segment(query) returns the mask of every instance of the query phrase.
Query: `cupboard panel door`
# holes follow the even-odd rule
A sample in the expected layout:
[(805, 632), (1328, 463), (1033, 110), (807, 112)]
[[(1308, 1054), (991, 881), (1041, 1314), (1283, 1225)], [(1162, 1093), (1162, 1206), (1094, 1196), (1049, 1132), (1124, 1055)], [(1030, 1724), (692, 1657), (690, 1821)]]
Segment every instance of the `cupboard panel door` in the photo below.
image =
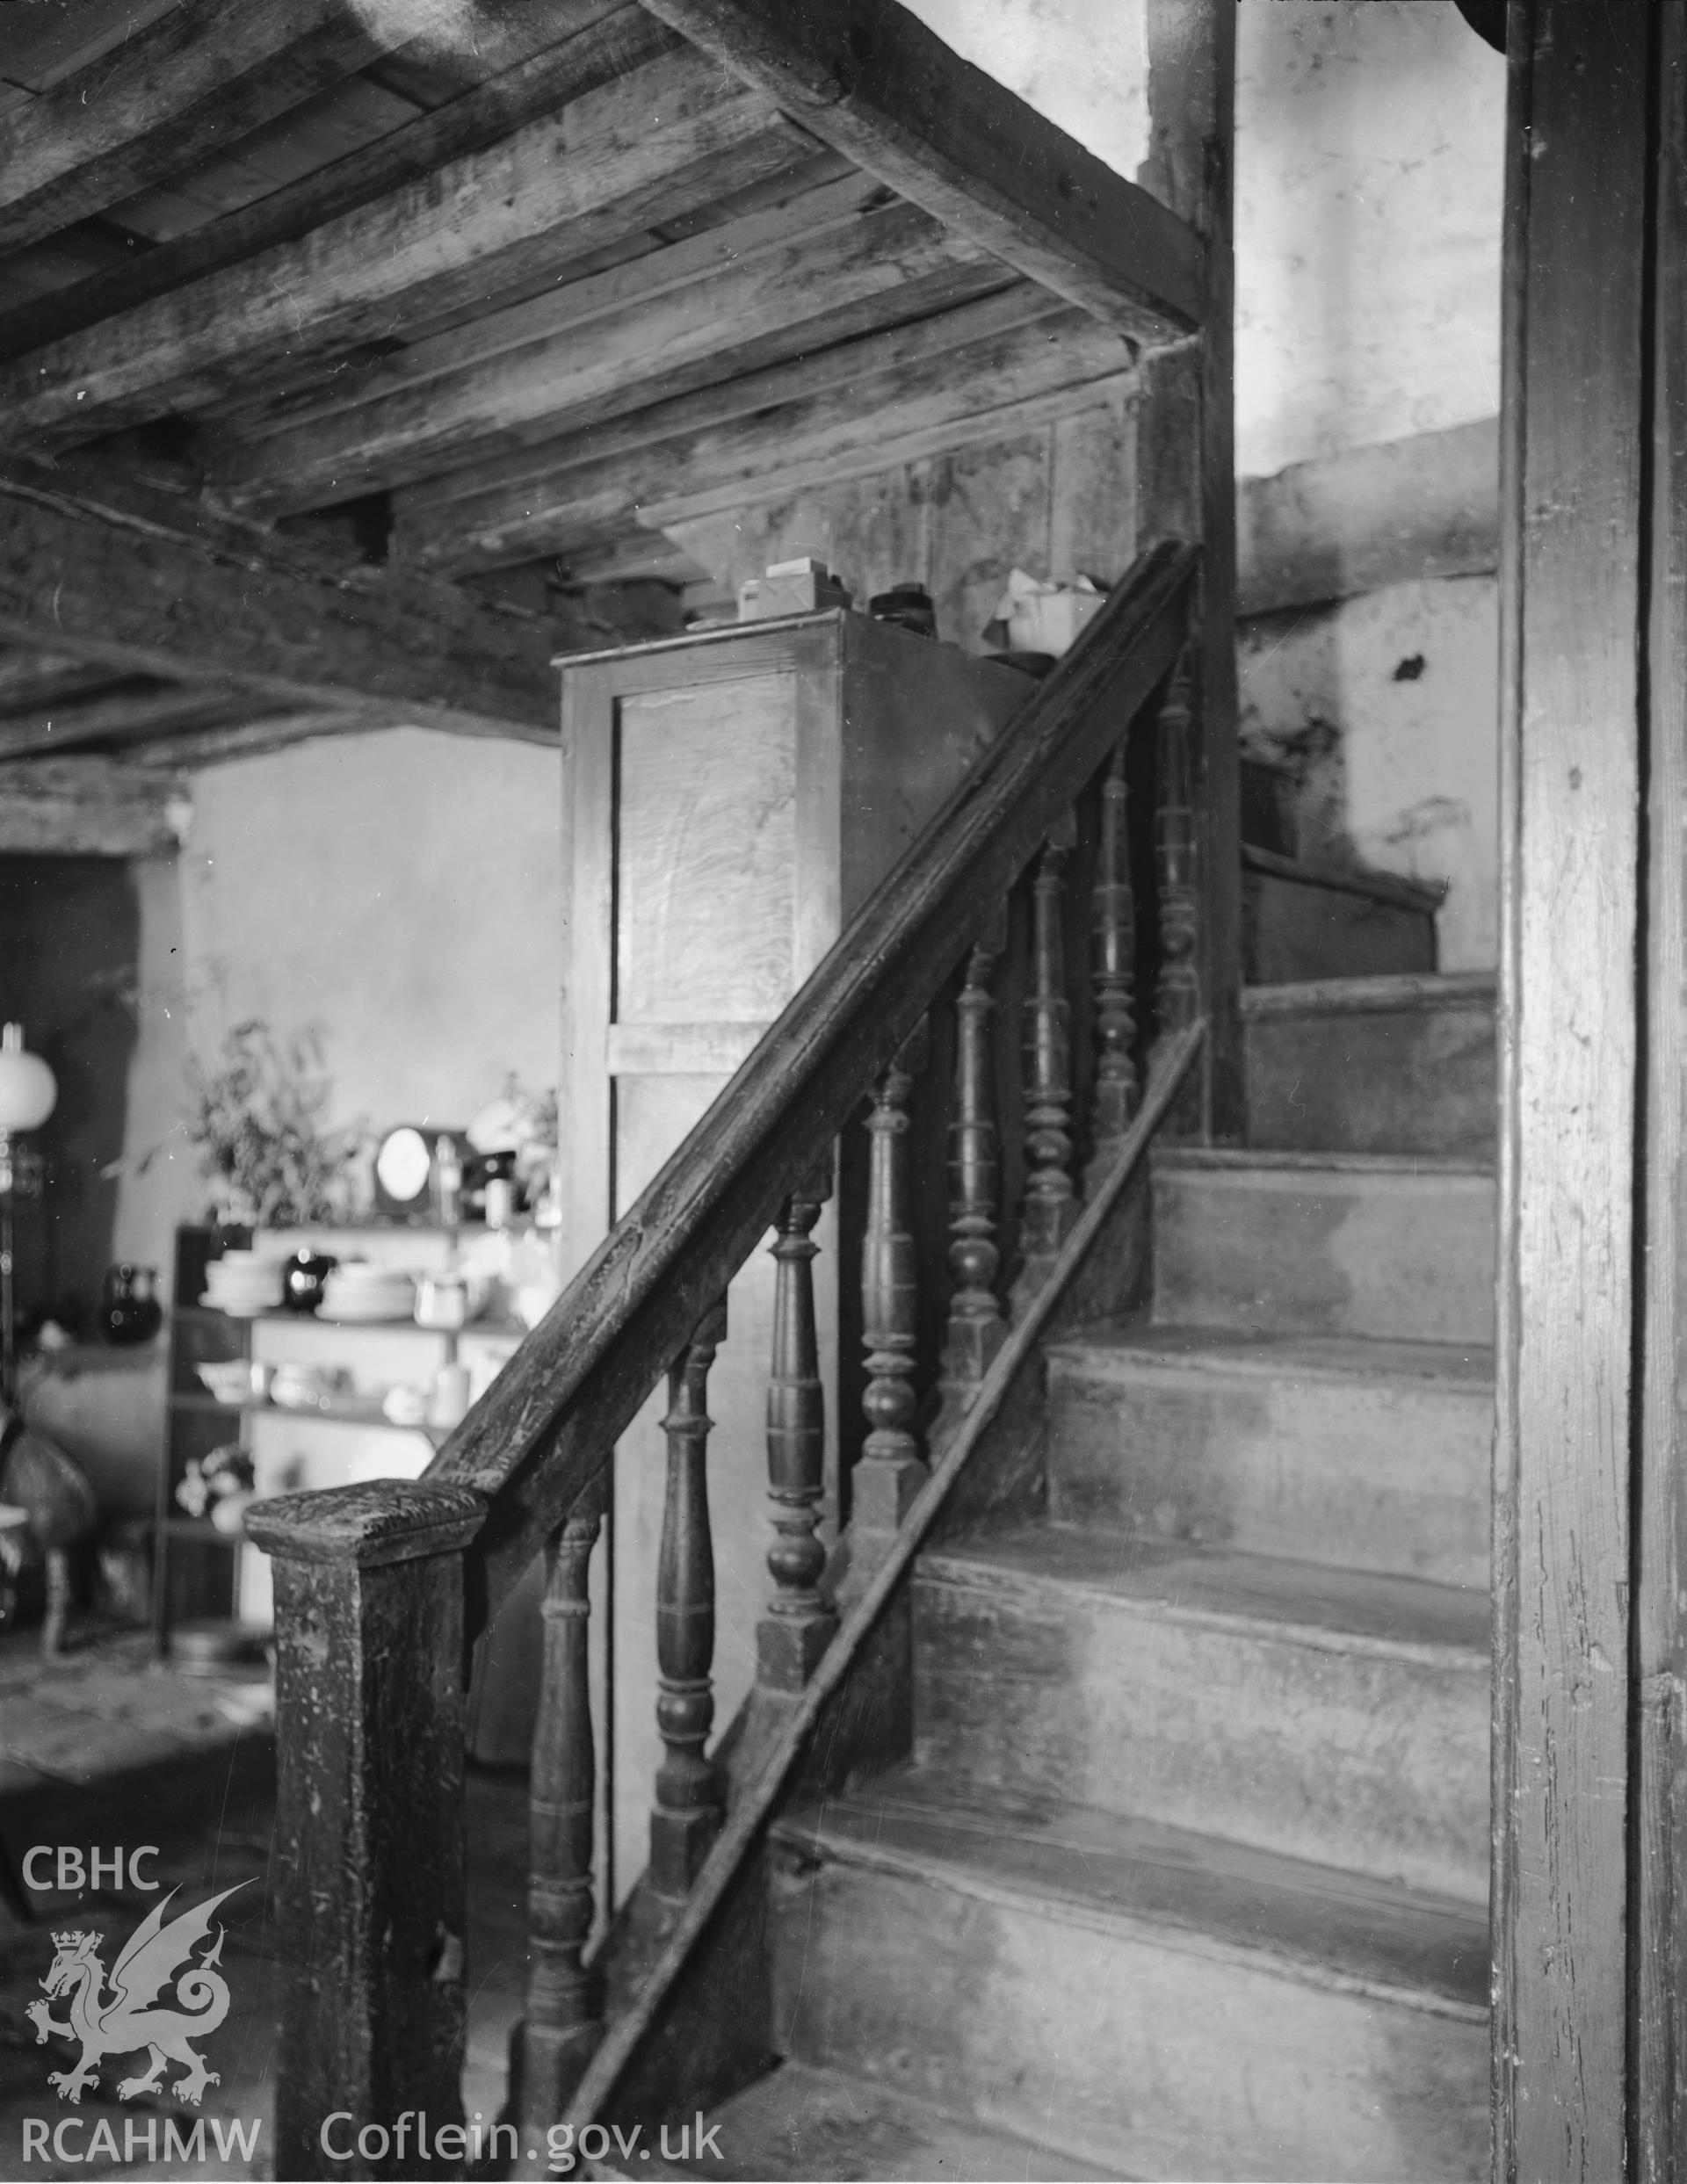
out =
[(617, 747), (615, 1007), (617, 1023), (764, 1021), (777, 1016), (793, 988), (796, 821), (795, 676), (773, 672), (701, 688), (629, 695), (619, 702)]

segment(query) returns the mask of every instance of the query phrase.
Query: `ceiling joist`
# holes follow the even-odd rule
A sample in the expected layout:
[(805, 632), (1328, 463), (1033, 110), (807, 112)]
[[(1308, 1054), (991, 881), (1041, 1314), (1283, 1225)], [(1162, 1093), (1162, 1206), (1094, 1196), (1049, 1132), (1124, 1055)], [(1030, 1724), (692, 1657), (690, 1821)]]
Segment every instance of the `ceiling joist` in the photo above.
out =
[(366, 144), (243, 206), (144, 253), (42, 297), (0, 322), (0, 358), (15, 356), (56, 342), (276, 246), (296, 242), (329, 220), (424, 177), (436, 168), (486, 148), (521, 127), (676, 48), (677, 39), (631, 0), (575, 0), (554, 14), (588, 19), (558, 42)]
[(789, 228), (778, 242), (730, 259), (699, 279), (681, 286), (664, 279), (664, 260), (681, 253), (704, 256), (708, 236), (638, 261), (631, 274), (650, 269), (650, 295), (551, 336), (447, 372), (409, 379), (407, 351), (380, 395), (322, 418), (287, 424), (269, 438), (212, 458), (208, 478), (233, 506), (271, 511), (313, 507), (471, 463), (489, 443), (570, 431), (739, 372), (750, 349), (774, 353), (815, 346), (820, 327), (832, 341), (917, 308), (923, 300), (948, 301), (1006, 285), (1007, 270), (916, 208), (897, 201), (804, 233)]
[[(134, 36), (116, 55), (105, 56), (0, 116), (0, 251), (15, 249), (120, 200), (215, 152), (364, 66), (400, 38), (381, 36), (372, 25), (376, 18), (335, 0), (186, 0)], [(402, 15), (388, 11), (384, 19), (398, 25)]]
[(828, 479), (871, 474), (981, 438), (1005, 437), (1087, 403), (1130, 380), (1131, 352), (1113, 332), (1025, 284), (1002, 296), (807, 360), (732, 382), (730, 409), (717, 391), (638, 412), (610, 434), (582, 437), (569, 462), (446, 502), (434, 490), (395, 498), (395, 546), (424, 565), (457, 570), (567, 552), (570, 546), (641, 524), (656, 527), (733, 503), (770, 498)]
[(171, 411), (198, 410), (248, 387), (253, 360), (269, 355), (289, 362), (371, 339), (389, 340), (421, 321), (482, 300), (489, 290), (554, 264), (562, 239), (574, 254), (657, 226), (791, 163), (810, 147), (760, 98), (733, 85), (699, 56), (677, 52), (660, 58), (476, 153), (309, 233), (0, 367), (0, 433), (9, 445), (56, 449)]

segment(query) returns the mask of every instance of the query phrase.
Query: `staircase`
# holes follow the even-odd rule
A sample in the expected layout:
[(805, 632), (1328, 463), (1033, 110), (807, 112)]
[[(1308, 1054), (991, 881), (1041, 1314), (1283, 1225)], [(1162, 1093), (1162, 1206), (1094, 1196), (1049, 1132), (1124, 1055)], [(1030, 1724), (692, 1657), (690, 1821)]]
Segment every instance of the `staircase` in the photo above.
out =
[(1153, 1167), (1154, 1302), (1145, 1324), (1092, 1329), (1046, 1350), (1046, 1508), (922, 1554), (915, 1574), (915, 1749), (909, 1762), (777, 1823), (771, 1881), (778, 2068), (717, 2113), (734, 2176), (1473, 2179), (1486, 2173), (1488, 2123), (1488, 1457), (1492, 1404), (1492, 983), (1412, 975), (1254, 990), (1248, 997), (1251, 1151), (1161, 1150)]

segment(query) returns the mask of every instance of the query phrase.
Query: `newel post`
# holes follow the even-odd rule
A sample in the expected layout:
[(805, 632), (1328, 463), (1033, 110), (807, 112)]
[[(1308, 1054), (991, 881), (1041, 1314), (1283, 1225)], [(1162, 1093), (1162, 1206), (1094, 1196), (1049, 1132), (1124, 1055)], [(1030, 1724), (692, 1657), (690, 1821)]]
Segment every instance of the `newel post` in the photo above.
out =
[(337, 2177), (455, 2175), (462, 2163), (418, 2160), (415, 2113), (402, 2151), (373, 2160), (355, 2150), (358, 2132), (378, 2123), (393, 2148), (402, 2114), (426, 2110), (429, 2143), (439, 2126), (460, 2123), (465, 2005), (464, 1638), (463, 1552), (485, 1515), (482, 1498), (464, 1486), (421, 1480), (379, 1482), (263, 1502), (249, 1512), (248, 1536), (274, 1559), (278, 1787), (272, 1883), (279, 1950), (275, 2174), (300, 2177), (329, 2173), (321, 2131), (333, 2115)]

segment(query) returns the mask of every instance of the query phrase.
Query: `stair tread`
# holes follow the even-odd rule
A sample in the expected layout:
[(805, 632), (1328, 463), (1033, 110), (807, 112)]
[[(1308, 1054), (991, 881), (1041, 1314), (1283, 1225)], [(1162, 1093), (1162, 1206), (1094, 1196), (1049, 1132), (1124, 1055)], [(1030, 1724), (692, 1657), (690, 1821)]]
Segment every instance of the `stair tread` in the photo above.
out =
[(1308, 980), (1246, 987), (1241, 990), (1241, 1011), (1246, 1020), (1283, 1016), (1422, 1012), (1491, 1006), (1496, 998), (1497, 977), (1492, 971), (1451, 973), (1402, 973)]
[(1276, 851), (1250, 843), (1240, 845), (1243, 869), (1342, 893), (1348, 893), (1406, 910), (1432, 914), (1445, 898), (1447, 883), (1422, 880), (1403, 875)]
[(1119, 2176), (1119, 2171), (1097, 2168), (1054, 2148), (972, 2120), (962, 2120), (892, 2088), (789, 2059), (711, 2114), (709, 2123), (719, 2127), (721, 2158), (667, 2166), (662, 2173), (754, 2180), (972, 2180), (974, 2184), (1027, 2184), (1028, 2180), (1090, 2180)]
[(1098, 1378), (1116, 1370), (1123, 1378), (1147, 1363), (1223, 1373), (1256, 1373), (1275, 1378), (1383, 1381), (1408, 1384), (1439, 1383), (1481, 1395), (1494, 1386), (1495, 1355), (1492, 1347), (1361, 1336), (1293, 1334), (1153, 1323), (1124, 1327), (1097, 1327), (1046, 1346), (1047, 1355), (1069, 1361)]
[(1490, 1607), (1487, 1592), (1370, 1570), (1346, 1569), (1227, 1549), (1153, 1539), (1094, 1526), (1036, 1520), (925, 1552), (917, 1566), (921, 1580), (984, 1586), (999, 1595), (1017, 1587), (1039, 1593), (1053, 1587), (1104, 1595), (1112, 1603), (1177, 1619), (1236, 1627), (1355, 1650), (1439, 1658), (1454, 1667), (1488, 1661)]
[(1466, 1176), (1492, 1183), (1496, 1172), (1493, 1157), (1452, 1153), (1281, 1150), (1156, 1144), (1150, 1156), (1153, 1168), (1177, 1171), (1254, 1172), (1300, 1172), (1385, 1175)]
[(1164, 1824), (993, 1788), (987, 1791), (932, 1769), (909, 1763), (836, 1797), (785, 1815), (774, 1831), (790, 1847), (923, 1877), (960, 1892), (1029, 1903), (1081, 1921), (1147, 1926), (1183, 1945), (1269, 1956), (1296, 1978), (1353, 1987), (1484, 2018), (1488, 1973), (1487, 1920), (1479, 1908), (1355, 1873)]

